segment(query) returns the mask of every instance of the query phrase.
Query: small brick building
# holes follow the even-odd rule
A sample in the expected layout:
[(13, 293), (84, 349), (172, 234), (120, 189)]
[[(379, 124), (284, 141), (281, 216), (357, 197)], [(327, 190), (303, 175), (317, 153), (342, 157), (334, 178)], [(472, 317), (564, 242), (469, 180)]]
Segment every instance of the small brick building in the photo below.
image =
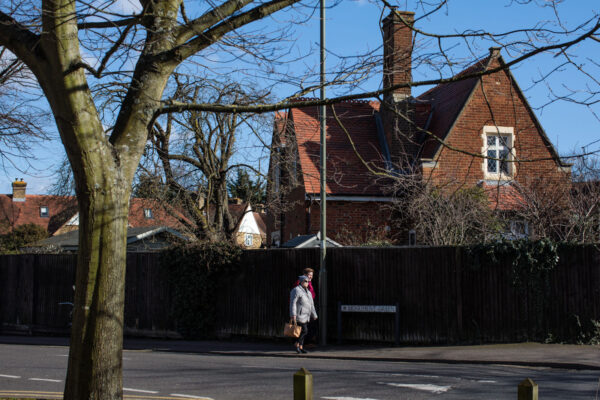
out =
[[(498, 48), (491, 48), (489, 54), (453, 77), (449, 82), (437, 86), (416, 97), (412, 96), (410, 86), (402, 84), (411, 82), (412, 25), (415, 15), (410, 12), (393, 13), (383, 20), (384, 44), (384, 63), (383, 86), (388, 89), (382, 103), (363, 101), (343, 102), (327, 108), (327, 236), (344, 244), (386, 236), (394, 229), (391, 203), (394, 191), (390, 174), (414, 174), (425, 184), (448, 188), (480, 186), (487, 191), (492, 205), (502, 211), (514, 207), (518, 184), (541, 177), (570, 182), (570, 166), (562, 162), (502, 57)], [(271, 244), (282, 243), (298, 235), (319, 232), (320, 175), (319, 170), (320, 139), (318, 107), (293, 108), (276, 116), (270, 169), (271, 179), (268, 192), (271, 202), (280, 206), (269, 210), (268, 236)]]

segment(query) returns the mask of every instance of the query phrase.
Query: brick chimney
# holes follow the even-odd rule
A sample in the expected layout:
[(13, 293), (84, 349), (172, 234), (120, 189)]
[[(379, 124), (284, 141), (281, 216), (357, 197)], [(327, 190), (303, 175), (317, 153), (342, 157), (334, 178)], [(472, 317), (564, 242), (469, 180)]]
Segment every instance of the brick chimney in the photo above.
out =
[(25, 202), (26, 198), (26, 187), (27, 185), (25, 181), (24, 182), (22, 178), (19, 180), (15, 179), (15, 180), (12, 184), (13, 191), (12, 200), (15, 202)]
[[(412, 64), (412, 56), (413, 40), (411, 27), (414, 21), (414, 13), (412, 12), (391, 10), (393, 11), (383, 20), (383, 46), (384, 50), (383, 85), (384, 90), (394, 85), (411, 82), (412, 78), (411, 70)], [(392, 96), (396, 102), (411, 96), (411, 87), (403, 87), (385, 95)]]
[[(384, 101), (381, 107), (381, 115), (384, 129), (390, 150), (391, 160), (396, 169), (405, 170), (411, 166), (418, 151), (419, 145), (416, 139), (416, 130), (412, 122), (415, 115), (415, 104), (411, 94), (411, 87), (398, 88), (384, 94)], [(383, 21), (384, 58), (383, 75), (383, 88), (386, 89), (399, 84), (412, 82), (412, 61), (413, 39), (411, 27), (414, 22), (414, 12), (393, 10)]]

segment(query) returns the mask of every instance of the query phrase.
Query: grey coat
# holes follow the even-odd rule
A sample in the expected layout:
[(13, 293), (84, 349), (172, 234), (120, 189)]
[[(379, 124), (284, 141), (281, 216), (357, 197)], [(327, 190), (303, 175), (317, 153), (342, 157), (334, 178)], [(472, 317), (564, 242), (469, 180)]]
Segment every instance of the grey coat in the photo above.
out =
[(310, 320), (311, 316), (316, 320), (317, 316), (313, 300), (311, 293), (300, 285), (291, 290), (290, 299), (290, 317), (296, 316), (297, 323), (305, 323)]

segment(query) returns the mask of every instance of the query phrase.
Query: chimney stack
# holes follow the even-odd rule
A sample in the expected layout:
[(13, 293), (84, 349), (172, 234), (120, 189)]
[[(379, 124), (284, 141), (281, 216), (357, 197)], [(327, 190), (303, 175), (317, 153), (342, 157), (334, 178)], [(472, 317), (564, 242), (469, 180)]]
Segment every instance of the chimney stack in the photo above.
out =
[(22, 177), (20, 180), (15, 179), (15, 180), (12, 184), (13, 191), (13, 195), (12, 198), (13, 202), (25, 202), (26, 198), (26, 187), (27, 185), (25, 181), (24, 182)]
[[(384, 58), (383, 75), (383, 88), (386, 89), (397, 84), (408, 83), (412, 81), (412, 57), (413, 41), (411, 28), (414, 22), (414, 12), (402, 11), (398, 11), (394, 9), (383, 21)], [(391, 93), (386, 93), (385, 97), (391, 96), (397, 102), (405, 99), (411, 96), (411, 87), (403, 87), (392, 91)]]
[[(416, 129), (413, 122), (415, 114), (415, 102), (411, 95), (411, 86), (405, 86), (385, 93), (380, 110), (383, 126), (390, 151), (391, 160), (395, 170), (410, 171), (414, 160), (419, 150), (419, 144), (416, 138)], [(387, 89), (399, 84), (409, 84), (412, 80), (412, 61), (413, 41), (412, 28), (414, 21), (414, 12), (398, 11), (393, 9), (383, 21), (384, 58), (383, 75), (383, 88)]]

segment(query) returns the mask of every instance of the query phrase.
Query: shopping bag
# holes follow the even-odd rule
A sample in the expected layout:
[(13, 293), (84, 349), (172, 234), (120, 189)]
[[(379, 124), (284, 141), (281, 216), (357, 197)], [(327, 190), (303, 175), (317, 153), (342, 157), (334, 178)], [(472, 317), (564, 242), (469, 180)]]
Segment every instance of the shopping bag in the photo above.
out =
[(301, 331), (301, 326), (297, 325), (295, 321), (293, 322), (291, 321), (284, 324), (284, 336), (292, 337), (297, 339), (300, 335)]

